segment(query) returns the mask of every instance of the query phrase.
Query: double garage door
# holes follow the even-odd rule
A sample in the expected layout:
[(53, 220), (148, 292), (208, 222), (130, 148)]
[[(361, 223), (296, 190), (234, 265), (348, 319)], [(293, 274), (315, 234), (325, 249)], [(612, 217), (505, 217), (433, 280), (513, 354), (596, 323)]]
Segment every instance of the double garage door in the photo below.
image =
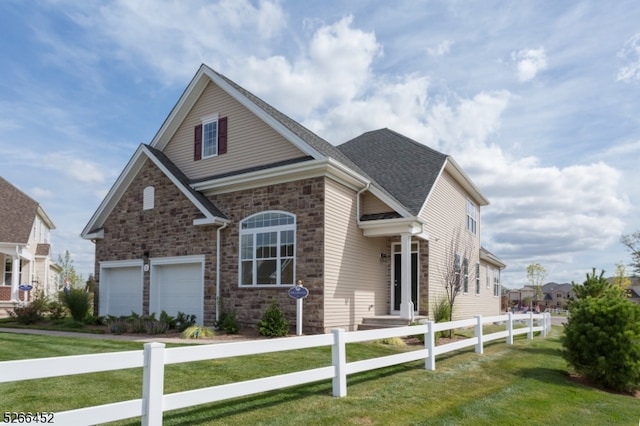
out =
[[(195, 314), (197, 323), (202, 323), (203, 316), (204, 274), (204, 256), (190, 256), (154, 259), (150, 260), (150, 276), (149, 309), (150, 313), (156, 313), (156, 318), (164, 309), (169, 315), (176, 316), (179, 311), (189, 315)], [(120, 262), (105, 262), (101, 263), (99, 310), (99, 315), (112, 315), (116, 316), (129, 315), (133, 312), (142, 315), (143, 297), (143, 264), (141, 260)]]

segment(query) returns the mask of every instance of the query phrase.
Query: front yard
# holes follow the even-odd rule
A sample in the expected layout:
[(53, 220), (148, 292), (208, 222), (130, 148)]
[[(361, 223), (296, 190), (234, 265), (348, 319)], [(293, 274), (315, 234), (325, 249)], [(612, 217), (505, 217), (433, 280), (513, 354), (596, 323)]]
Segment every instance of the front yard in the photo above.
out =
[[(560, 327), (554, 327), (549, 338), (529, 340), (519, 336), (512, 347), (497, 342), (487, 345), (482, 356), (469, 349), (439, 357), (436, 372), (425, 371), (423, 363), (415, 362), (350, 376), (347, 398), (331, 397), (331, 383), (327, 381), (165, 413), (164, 425), (313, 424), (317, 425), (356, 424), (494, 425), (499, 424), (630, 425), (640, 421), (640, 402), (634, 397), (608, 393), (574, 382), (566, 371), (566, 364), (560, 355)], [(141, 395), (141, 370), (135, 369), (0, 385), (2, 411), (58, 411), (136, 398)], [(327, 365), (331, 356), (329, 347), (222, 360), (167, 366), (165, 393), (215, 385)], [(116, 341), (105, 339), (59, 338), (0, 333), (0, 360), (17, 359), (141, 349), (142, 343)], [(349, 361), (416, 349), (412, 346), (391, 346), (378, 343), (352, 344), (348, 349)], [(139, 424), (139, 419), (117, 424)]]

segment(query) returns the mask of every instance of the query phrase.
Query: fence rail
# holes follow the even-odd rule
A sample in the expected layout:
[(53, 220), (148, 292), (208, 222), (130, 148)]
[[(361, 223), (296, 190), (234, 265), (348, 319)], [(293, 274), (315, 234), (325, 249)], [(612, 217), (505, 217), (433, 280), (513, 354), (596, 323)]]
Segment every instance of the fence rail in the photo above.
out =
[[(138, 399), (60, 412), (55, 415), (56, 423), (67, 425), (85, 425), (90, 418), (92, 423), (102, 423), (136, 417), (141, 417), (143, 425), (162, 425), (162, 412), (314, 382), (332, 379), (333, 397), (347, 396), (347, 376), (361, 372), (424, 359), (425, 369), (435, 371), (435, 360), (437, 355), (472, 346), (477, 354), (482, 354), (484, 343), (504, 338), (507, 344), (513, 344), (513, 336), (526, 333), (529, 339), (533, 339), (534, 333), (539, 331), (544, 338), (550, 329), (551, 323), (550, 314), (512, 314), (488, 317), (476, 316), (470, 319), (441, 323), (428, 322), (418, 325), (374, 330), (347, 332), (341, 329), (332, 330), (332, 334), (284, 338), (268, 340), (170, 348), (161, 343), (146, 343), (143, 350), (109, 353), (0, 362), (0, 383), (143, 367), (142, 399)], [(169, 394), (163, 394), (165, 365), (310, 348), (332, 346), (332, 364), (325, 367), (245, 381)], [(424, 334), (424, 349), (381, 357), (346, 363), (346, 343)], [(474, 327), (474, 337), (436, 346), (435, 337), (437, 332), (456, 329), (466, 327)], [(483, 324), (505, 324), (505, 330), (483, 335)], [(525, 326), (513, 328), (519, 323)]]

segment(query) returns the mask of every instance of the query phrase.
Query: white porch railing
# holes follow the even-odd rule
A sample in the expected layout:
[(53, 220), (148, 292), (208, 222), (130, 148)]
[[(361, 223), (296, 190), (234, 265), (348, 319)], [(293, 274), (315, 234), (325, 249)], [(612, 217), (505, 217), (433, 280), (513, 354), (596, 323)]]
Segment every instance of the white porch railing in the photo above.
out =
[[(0, 383), (142, 367), (143, 371), (142, 398), (138, 399), (55, 413), (55, 423), (67, 425), (87, 425), (88, 418), (92, 424), (119, 420), (141, 416), (143, 425), (162, 425), (162, 412), (243, 396), (324, 380), (332, 379), (334, 397), (342, 397), (347, 395), (347, 375), (418, 360), (425, 360), (425, 369), (435, 371), (435, 360), (437, 355), (472, 346), (477, 354), (483, 354), (483, 343), (505, 338), (507, 344), (513, 344), (514, 335), (526, 333), (531, 340), (535, 332), (541, 332), (542, 336), (546, 336), (551, 326), (550, 314), (509, 314), (489, 317), (477, 316), (471, 319), (440, 323), (430, 321), (420, 325), (352, 332), (336, 329), (329, 334), (282, 338), (267, 340), (167, 348), (161, 343), (145, 343), (144, 350), (0, 362)], [(165, 365), (317, 347), (332, 346), (332, 362), (329, 366), (252, 380), (163, 395)], [(409, 336), (423, 334), (425, 345), (422, 349), (376, 358), (346, 363), (346, 344), (395, 337)], [(474, 337), (436, 346), (435, 337), (436, 332), (474, 326)], [(483, 335), (483, 324), (505, 323), (505, 330)], [(523, 322), (526, 326), (514, 329), (514, 322)]]

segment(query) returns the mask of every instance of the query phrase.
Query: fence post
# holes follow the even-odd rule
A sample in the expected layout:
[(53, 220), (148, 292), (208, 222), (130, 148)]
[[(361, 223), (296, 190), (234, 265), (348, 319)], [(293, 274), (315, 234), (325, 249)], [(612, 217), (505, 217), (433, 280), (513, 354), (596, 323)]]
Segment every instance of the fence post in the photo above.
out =
[(545, 316), (545, 322), (544, 320), (545, 328), (545, 332), (544, 336), (547, 337), (551, 329), (551, 315), (550, 313), (546, 313)]
[(529, 318), (528, 320), (529, 324), (528, 339), (531, 340), (533, 339), (533, 312), (531, 311), (529, 311)]
[(425, 360), (425, 369), (432, 371), (435, 371), (435, 354), (434, 352), (435, 344), (434, 321), (427, 321), (427, 333), (425, 336), (425, 347), (428, 351), (428, 356)]
[(512, 312), (508, 312), (507, 329), (508, 333), (507, 337), (506, 342), (509, 345), (513, 345), (513, 314)]
[(165, 344), (161, 343), (153, 342), (144, 344), (144, 355), (142, 401), (142, 419), (141, 424), (145, 426), (156, 425), (162, 424), (163, 414), (164, 371), (164, 354)]
[(483, 354), (483, 330), (482, 315), (477, 315), (475, 316), (477, 323), (476, 321), (475, 328), (475, 336), (478, 340), (476, 345), (475, 352), (475, 353), (479, 354)]
[(335, 370), (335, 374), (333, 380), (333, 397), (343, 397), (347, 395), (346, 363), (346, 352), (345, 333), (343, 329), (333, 329), (332, 332), (334, 337), (334, 341), (332, 347), (332, 363)]

